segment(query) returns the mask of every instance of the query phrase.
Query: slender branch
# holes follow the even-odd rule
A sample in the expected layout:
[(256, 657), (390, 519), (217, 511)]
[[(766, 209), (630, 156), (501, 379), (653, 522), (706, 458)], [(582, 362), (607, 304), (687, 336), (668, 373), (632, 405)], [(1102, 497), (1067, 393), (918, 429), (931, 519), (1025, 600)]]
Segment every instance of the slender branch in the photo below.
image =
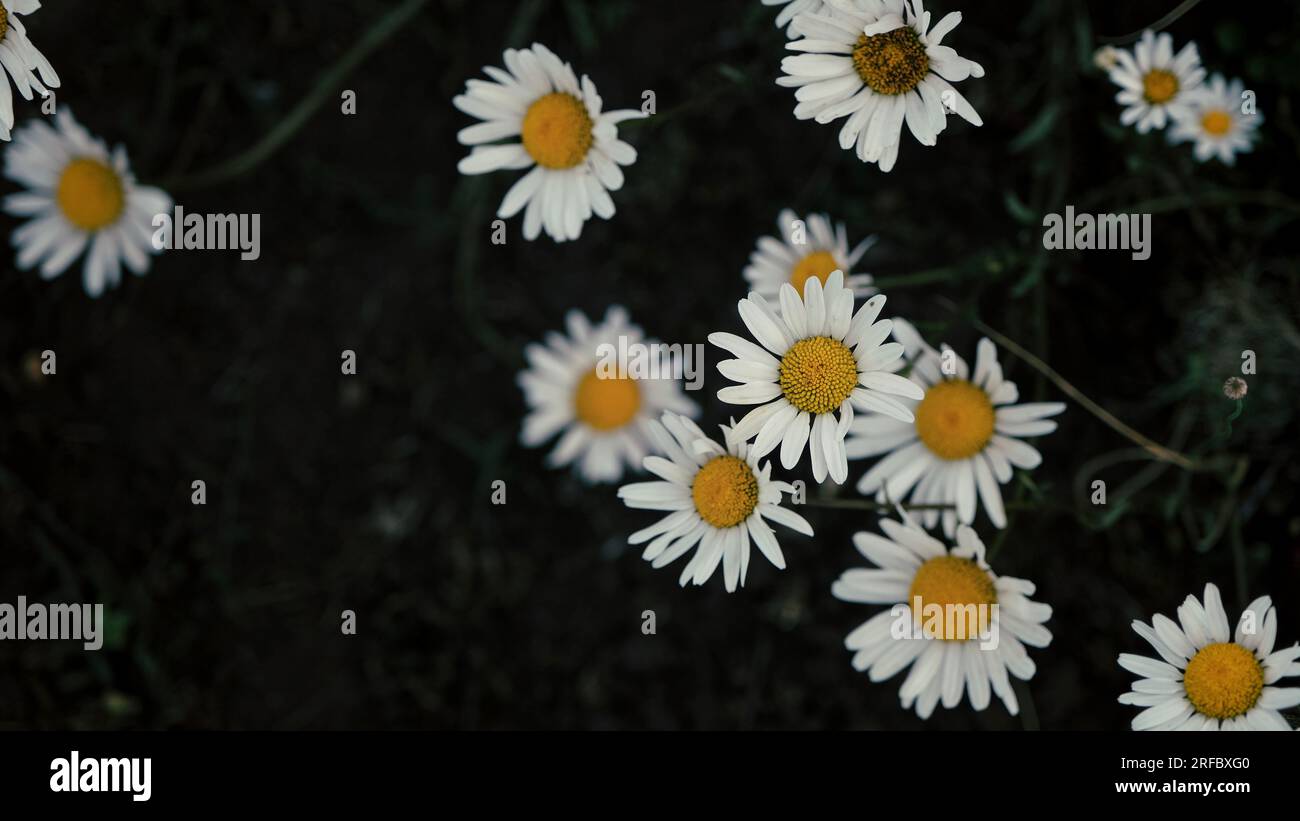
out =
[(1113, 45), (1123, 45), (1137, 41), (1145, 30), (1159, 31), (1170, 25), (1197, 5), (1201, 0), (1185, 0), (1171, 11), (1156, 21), (1134, 32), (1119, 37), (1100, 37), (1099, 41), (1104, 44)]
[(323, 74), (308, 94), (258, 142), (241, 153), (207, 170), (166, 182), (165, 187), (172, 191), (198, 188), (220, 183), (248, 172), (269, 158), (297, 133), (323, 103), (332, 96), (346, 77), (372, 53), (415, 15), (429, 0), (409, 0), (381, 17), (361, 35), (349, 51)]
[[(977, 318), (970, 317), (971, 325), (1011, 352), (1046, 377), (1064, 393), (1118, 433), (1144, 449), (1156, 459), (1172, 463), (1185, 470), (1193, 470), (1197, 466), (1189, 457), (1159, 444), (1127, 425), (1081, 392), (1043, 361), (1008, 337), (987, 325)], [(959, 307), (949, 299), (940, 299), (941, 304), (955, 312)]]

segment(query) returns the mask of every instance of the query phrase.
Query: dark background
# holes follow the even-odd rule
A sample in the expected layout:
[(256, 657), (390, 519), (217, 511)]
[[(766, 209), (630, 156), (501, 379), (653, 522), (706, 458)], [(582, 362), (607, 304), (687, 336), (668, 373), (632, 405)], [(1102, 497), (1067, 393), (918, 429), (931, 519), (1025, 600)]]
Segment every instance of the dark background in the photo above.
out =
[[(1280, 605), (1279, 647), (1300, 640), (1296, 398), (1300, 393), (1300, 293), (1293, 175), (1300, 141), (1300, 5), (1201, 3), (1171, 26), (1177, 45), (1195, 38), (1208, 68), (1244, 78), (1265, 117), (1257, 150), (1230, 169), (1119, 126), (1113, 87), (1090, 63), (1101, 37), (1130, 34), (1171, 11), (1176, 2), (964, 4), (965, 21), (945, 42), (986, 67), (987, 77), (959, 84), (986, 122), (977, 129), (955, 118), (930, 150), (905, 137), (897, 167), (887, 176), (837, 148), (834, 128), (794, 120), (792, 92), (775, 86), (785, 39), (759, 2), (431, 1), (343, 81), (319, 86), (325, 102), (282, 149), (244, 173), (201, 178), (273, 130), (396, 2), (175, 3), (67, 0), (25, 18), (29, 35), (62, 75), (58, 97), (91, 131), (127, 146), (140, 181), (165, 185), (189, 211), (262, 213), (262, 259), (240, 263), (237, 252), (171, 252), (97, 301), (82, 292), (79, 264), (49, 284), (5, 259), (0, 282), (0, 600), (104, 601), (111, 629), (99, 654), (68, 641), (0, 644), (0, 728), (1125, 728), (1135, 711), (1115, 702), (1131, 681), (1115, 655), (1150, 650), (1128, 627), (1216, 581), (1231, 615), (1265, 591)], [(1038, 354), (1087, 395), (1142, 432), (1199, 460), (1195, 473), (1154, 462), (1073, 402), (1055, 434), (1036, 441), (1046, 462), (1004, 488), (1014, 510), (1003, 536), (980, 520), (997, 572), (1032, 579), (1056, 612), (1020, 717), (962, 706), (923, 723), (897, 705), (898, 678), (876, 686), (851, 669), (842, 638), (876, 610), (833, 600), (828, 587), (844, 568), (864, 564), (849, 539), (875, 522), (869, 511), (806, 507), (816, 538), (782, 534), (787, 572), (755, 559), (744, 591), (727, 596), (718, 577), (702, 588), (678, 589), (677, 570), (653, 571), (624, 540), (654, 514), (623, 509), (612, 486), (587, 487), (517, 443), (525, 407), (515, 382), (525, 344), (560, 326), (571, 306), (595, 315), (620, 302), (651, 336), (682, 343), (742, 327), (735, 312), (746, 257), (785, 205), (847, 221), (850, 237), (880, 236), (864, 263), (890, 297), (887, 309), (972, 356), (975, 314)], [(578, 243), (523, 242), (517, 217), (505, 246), (490, 245), (490, 220), (516, 172), (461, 179), (456, 131), (472, 122), (449, 104), (468, 78), (537, 39), (595, 80), (608, 108), (639, 107), (642, 89), (655, 90), (660, 114), (620, 130), (640, 152), (611, 222), (589, 221)], [(1153, 253), (1043, 251), (1040, 219), (1069, 203), (1081, 211), (1153, 213)], [(1219, 391), (1248, 347), (1259, 356), (1243, 415), (1226, 431), (1233, 405)], [(1063, 398), (1032, 370), (1003, 350), (1002, 364), (1027, 398)], [(734, 410), (716, 401), (718, 351), (710, 348), (702, 422), (710, 432)], [(58, 352), (58, 375), (42, 378), (31, 363), (47, 347)], [(848, 484), (823, 492), (848, 498), (867, 463), (853, 463)], [(1108, 482), (1108, 506), (1088, 503), (1089, 482)], [(341, 610), (358, 613), (358, 635), (340, 635)], [(508, 505), (489, 504), (492, 480), (507, 481)], [(357, 91), (357, 116), (339, 113), (342, 89)], [(340, 375), (342, 350), (357, 351), (359, 374)], [(207, 506), (190, 505), (192, 480), (207, 481)], [(657, 636), (640, 633), (645, 609), (657, 611)], [(19, 123), (40, 110), (18, 98)], [(959, 3), (932, 1), (936, 20)]]

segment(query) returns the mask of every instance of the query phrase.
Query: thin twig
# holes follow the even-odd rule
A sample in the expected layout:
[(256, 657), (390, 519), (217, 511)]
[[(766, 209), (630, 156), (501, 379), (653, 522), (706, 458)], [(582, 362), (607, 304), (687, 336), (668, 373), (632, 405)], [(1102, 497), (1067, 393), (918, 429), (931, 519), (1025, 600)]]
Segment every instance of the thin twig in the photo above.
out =
[(1137, 41), (1146, 30), (1159, 31), (1170, 25), (1197, 5), (1201, 0), (1185, 0), (1180, 5), (1153, 23), (1138, 30), (1122, 36), (1114, 37), (1100, 37), (1099, 41), (1104, 44), (1113, 45), (1123, 45)]
[[(1185, 470), (1192, 470), (1196, 468), (1195, 462), (1187, 456), (1159, 444), (1127, 425), (1081, 392), (1043, 361), (1008, 337), (992, 328), (977, 318), (970, 317), (971, 325), (1020, 358), (1055, 384), (1060, 390), (1118, 433), (1143, 448), (1158, 460), (1169, 462)], [(950, 300), (940, 299), (941, 304), (955, 312), (959, 307)]]
[(373, 52), (415, 15), (429, 0), (408, 0), (377, 20), (333, 66), (323, 74), (308, 94), (258, 142), (241, 153), (207, 170), (166, 182), (165, 187), (173, 191), (199, 188), (219, 183), (246, 173), (262, 163), (283, 146), (306, 123), (319, 107), (337, 91), (343, 80)]

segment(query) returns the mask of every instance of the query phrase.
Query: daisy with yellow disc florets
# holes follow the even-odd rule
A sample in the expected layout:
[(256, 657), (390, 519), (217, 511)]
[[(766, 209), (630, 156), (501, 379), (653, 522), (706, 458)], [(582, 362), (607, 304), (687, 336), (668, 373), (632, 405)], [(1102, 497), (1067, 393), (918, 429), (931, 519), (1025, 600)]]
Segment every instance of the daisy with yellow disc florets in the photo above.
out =
[(490, 66), (483, 69), (492, 81), (470, 79), (463, 94), (452, 100), (458, 110), (484, 121), (459, 131), (459, 142), (474, 148), (457, 166), (462, 174), (473, 175), (504, 169), (531, 169), (508, 190), (497, 214), (506, 219), (524, 210), (523, 234), (526, 239), (535, 239), (543, 228), (555, 242), (578, 239), (584, 223), (594, 215), (608, 220), (616, 211), (609, 192), (620, 190), (625, 179), (620, 166), (631, 166), (636, 160), (636, 150), (618, 138), (618, 122), (646, 116), (639, 110), (606, 111), (593, 82), (584, 75), (580, 81), (570, 66), (540, 43), (530, 48), (504, 51), (505, 70)]
[(760, 294), (752, 293), (738, 304), (740, 317), (758, 344), (724, 331), (708, 335), (710, 342), (738, 357), (718, 362), (719, 373), (739, 384), (721, 389), (717, 397), (730, 404), (759, 406), (745, 415), (731, 431), (732, 441), (754, 440), (753, 451), (761, 457), (779, 446), (782, 467), (793, 469), (807, 446), (814, 477), (819, 483), (828, 476), (838, 484), (846, 480), (848, 468), (844, 437), (853, 420), (854, 408), (880, 412), (904, 422), (913, 422), (912, 412), (898, 399), (921, 399), (922, 391), (916, 384), (891, 372), (903, 353), (903, 345), (887, 341), (893, 322), (877, 319), (885, 302), (884, 294), (871, 297), (853, 314), (854, 293), (844, 287), (843, 272), (836, 270), (827, 278), (825, 288), (817, 276), (806, 279), (802, 300), (791, 284), (782, 284), (779, 293), (780, 314)]
[(1157, 613), (1150, 625), (1135, 619), (1133, 629), (1154, 648), (1161, 659), (1126, 653), (1119, 655), (1119, 666), (1140, 677), (1131, 690), (1119, 697), (1120, 703), (1144, 708), (1132, 721), (1133, 730), (1291, 730), (1279, 711), (1300, 706), (1300, 687), (1277, 687), (1282, 678), (1300, 676), (1300, 644), (1275, 651), (1277, 615), (1267, 595), (1250, 602), (1232, 632), (1217, 586), (1206, 584), (1203, 602), (1190, 595), (1177, 610), (1178, 622)]
[[(827, 216), (815, 213), (801, 220), (792, 209), (783, 209), (777, 220), (781, 237), (764, 236), (760, 238), (743, 273), (752, 290), (768, 300), (778, 300), (781, 285), (789, 282), (799, 294), (803, 293), (804, 285), (810, 277), (818, 278), (824, 285), (833, 271), (851, 272), (875, 241), (875, 236), (868, 237), (850, 249), (845, 224), (834, 225)], [(871, 275), (864, 273), (847, 273), (844, 284), (857, 296), (865, 297), (875, 293)]]
[(666, 566), (693, 549), (694, 553), (681, 572), (678, 583), (704, 584), (721, 564), (728, 593), (745, 584), (752, 542), (777, 569), (785, 569), (785, 559), (769, 521), (811, 537), (814, 531), (803, 517), (780, 505), (784, 494), (795, 492), (792, 484), (771, 480), (771, 462), (760, 464), (758, 454), (744, 442), (734, 441), (727, 426), (722, 426), (726, 448), (709, 438), (690, 420), (667, 411), (649, 430), (658, 454), (646, 457), (643, 467), (662, 480), (623, 485), (617, 493), (629, 507), (665, 511), (666, 515), (656, 523), (631, 535), (629, 544), (647, 543), (641, 557), (657, 568)]
[(1111, 81), (1120, 87), (1115, 100), (1125, 108), (1119, 120), (1124, 126), (1134, 125), (1139, 133), (1163, 129), (1172, 118), (1184, 116), (1205, 76), (1196, 45), (1190, 41), (1176, 55), (1173, 50), (1173, 39), (1169, 33), (1156, 34), (1147, 29), (1131, 52), (1124, 49), (1106, 48), (1097, 62), (1106, 67)]

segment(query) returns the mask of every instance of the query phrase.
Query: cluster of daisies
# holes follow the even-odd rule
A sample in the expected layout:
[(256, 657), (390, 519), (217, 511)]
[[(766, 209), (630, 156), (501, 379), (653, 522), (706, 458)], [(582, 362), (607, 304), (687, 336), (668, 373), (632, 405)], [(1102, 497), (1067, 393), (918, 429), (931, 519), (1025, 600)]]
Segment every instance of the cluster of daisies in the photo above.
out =
[(1215, 158), (1228, 165), (1234, 165), (1236, 154), (1250, 151), (1263, 118), (1257, 110), (1254, 94), (1238, 79), (1228, 80), (1219, 72), (1208, 78), (1195, 43), (1189, 42), (1175, 53), (1172, 35), (1146, 30), (1131, 51), (1108, 46), (1096, 51), (1095, 62), (1120, 89), (1115, 100), (1124, 107), (1119, 120), (1125, 126), (1134, 126), (1140, 134), (1166, 129), (1171, 143), (1192, 143), (1195, 157), (1202, 162)]
[[(2, 208), (8, 214), (26, 221), (11, 234), (19, 270), (38, 268), (42, 279), (56, 278), (79, 258), (84, 257), (82, 272), (85, 291), (93, 297), (118, 284), (123, 267), (142, 275), (149, 269), (151, 255), (158, 252), (152, 241), (154, 215), (171, 212), (171, 198), (161, 190), (136, 184), (124, 147), (110, 148), (80, 125), (66, 108), (54, 102), (52, 89), (61, 87), (58, 74), (29, 38), (21, 18), (40, 9), (40, 0), (0, 0), (0, 102), (0, 140), (10, 143), (4, 149), (4, 175), (26, 190), (5, 195)], [(47, 101), (40, 110), (53, 114), (51, 125), (38, 117), (16, 129), (11, 82), (25, 100), (32, 101), (37, 93)]]
[[(860, 265), (874, 238), (851, 245), (845, 227), (818, 213), (801, 218), (788, 209), (778, 216), (779, 235), (760, 238), (742, 274), (750, 293), (736, 304), (743, 333), (720, 329), (707, 339), (728, 355), (716, 367), (729, 382), (716, 396), (737, 410), (715, 438), (695, 423), (701, 409), (686, 396), (668, 357), (617, 305), (596, 322), (574, 309), (563, 330), (525, 348), (528, 367), (517, 378), (529, 407), (520, 438), (528, 448), (556, 442), (546, 461), (593, 483), (613, 483), (640, 469), (651, 475), (617, 489), (627, 507), (657, 512), (658, 518), (627, 538), (656, 570), (680, 561), (679, 584), (703, 585), (719, 571), (728, 593), (745, 586), (754, 547), (777, 570), (787, 566), (778, 532), (813, 535), (812, 525), (791, 507), (799, 501), (796, 484), (773, 475), (807, 464), (816, 483), (849, 481), (851, 460), (874, 460), (857, 476), (855, 489), (900, 513), (852, 539), (870, 567), (849, 569), (832, 585), (832, 595), (845, 601), (886, 606), (845, 638), (853, 667), (879, 682), (906, 671), (899, 692), (901, 706), (927, 718), (939, 704), (985, 709), (995, 696), (1012, 715), (1020, 710), (1012, 679), (1030, 680), (1036, 669), (1027, 649), (1049, 646), (1051, 607), (1035, 599), (1032, 581), (995, 574), (974, 526), (981, 516), (995, 529), (1008, 525), (1001, 486), (1043, 461), (1029, 439), (1053, 432), (1060, 402), (1021, 402), (1017, 385), (1004, 375), (994, 343), (981, 338), (970, 362), (945, 344), (933, 348), (908, 321), (881, 316), (886, 300)], [(777, 19), (791, 38), (778, 83), (795, 89), (796, 117), (826, 123), (842, 119), (840, 145), (888, 172), (897, 159), (903, 123), (922, 145), (934, 145), (951, 112), (978, 126), (980, 117), (951, 83), (983, 75), (983, 68), (942, 43), (962, 19), (957, 12), (933, 21), (920, 0), (762, 0), (784, 6)], [(458, 165), (463, 174), (525, 169), (506, 194), (497, 216), (523, 215), (523, 236), (575, 241), (592, 214), (607, 220), (636, 150), (619, 138), (618, 125), (644, 112), (606, 109), (593, 83), (543, 45), (504, 52), (504, 67), (485, 67), (488, 80), (470, 79), (454, 107), (479, 120), (458, 135), (471, 152)], [(1273, 652), (1276, 615), (1265, 598), (1251, 604), (1231, 639), (1217, 589), (1208, 585), (1204, 605), (1191, 598), (1179, 611), (1182, 627), (1161, 616), (1133, 625), (1164, 660), (1123, 655), (1120, 665), (1144, 677), (1120, 701), (1147, 708), (1133, 722), (1134, 729), (1287, 728), (1278, 710), (1300, 704), (1300, 690), (1271, 686), (1284, 676), (1300, 675), (1300, 646)], [(1196, 67), (1158, 43), (1139, 47), (1135, 66), (1168, 66), (1175, 83)], [(649, 377), (623, 363), (611, 368), (607, 352), (638, 346), (656, 361)], [(935, 605), (964, 615), (934, 622), (923, 617)], [(1148, 125), (1163, 114), (1129, 117)], [(900, 623), (917, 628), (900, 637)]]

